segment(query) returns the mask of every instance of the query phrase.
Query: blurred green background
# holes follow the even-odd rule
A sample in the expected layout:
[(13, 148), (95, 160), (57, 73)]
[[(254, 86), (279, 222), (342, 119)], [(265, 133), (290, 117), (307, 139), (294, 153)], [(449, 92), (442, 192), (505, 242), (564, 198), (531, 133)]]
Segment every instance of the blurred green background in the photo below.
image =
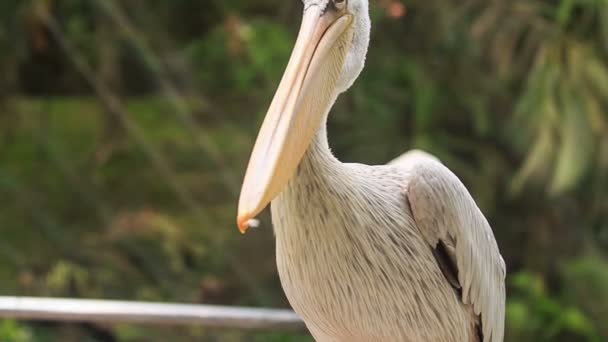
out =
[[(276, 276), (272, 228), (268, 215), (262, 216), (262, 227), (242, 237), (234, 224), (239, 185), (254, 139), (287, 60), (299, 25), (302, 6), (299, 0), (1, 0), (0, 9), (0, 294), (166, 301), (276, 307), (289, 307)], [(411, 148), (422, 148), (436, 155), (463, 180), (490, 221), (508, 267), (507, 341), (608, 341), (608, 0), (371, 0), (373, 31), (366, 69), (352, 89), (338, 100), (329, 121), (330, 140), (335, 154), (344, 161), (383, 163)], [(0, 321), (0, 341), (312, 341), (307, 335), (276, 332), (248, 333), (218, 329)]]

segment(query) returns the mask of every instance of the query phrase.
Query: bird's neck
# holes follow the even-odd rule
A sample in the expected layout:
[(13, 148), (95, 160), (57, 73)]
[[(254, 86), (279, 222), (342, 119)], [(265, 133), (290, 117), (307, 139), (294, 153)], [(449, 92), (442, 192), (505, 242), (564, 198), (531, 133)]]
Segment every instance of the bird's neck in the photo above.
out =
[(342, 187), (349, 175), (344, 166), (331, 152), (328, 141), (326, 125), (324, 120), (316, 132), (310, 144), (296, 170), (284, 189), (276, 200), (285, 204), (291, 208), (297, 208), (303, 199), (314, 202), (318, 200), (317, 196), (324, 196), (325, 191)]
[[(314, 232), (323, 231), (324, 223), (301, 219), (312, 214), (325, 211), (335, 203), (337, 194), (343, 194), (353, 187), (349, 185), (349, 180), (352, 175), (347, 169), (346, 164), (341, 163), (332, 153), (329, 147), (326, 128), (323, 123), (316, 133), (295, 172), (281, 193), (273, 200), (271, 208), (273, 222), (275, 226), (277, 241), (281, 241), (283, 245), (293, 245), (306, 240), (301, 234), (312, 233), (307, 237), (316, 236)], [(322, 240), (320, 235), (317, 240)]]
[(310, 179), (301, 179), (304, 178), (315, 178), (318, 182), (323, 182), (327, 176), (334, 176), (341, 171), (343, 165), (332, 153), (328, 143), (327, 128), (324, 121), (317, 130), (305, 154), (298, 167), (296, 174), (294, 175), (295, 181), (310, 181)]

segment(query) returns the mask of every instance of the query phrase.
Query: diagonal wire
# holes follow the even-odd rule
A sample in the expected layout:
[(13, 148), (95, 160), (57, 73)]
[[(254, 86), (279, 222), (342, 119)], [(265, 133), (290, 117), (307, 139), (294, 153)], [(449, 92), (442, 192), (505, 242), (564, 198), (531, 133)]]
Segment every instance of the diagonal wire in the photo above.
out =
[(17, 205), (29, 213), (30, 219), (34, 221), (42, 234), (52, 245), (60, 249), (64, 255), (72, 257), (78, 260), (85, 259), (85, 254), (73, 247), (76, 245), (73, 241), (67, 241), (60, 231), (59, 226), (51, 217), (47, 210), (40, 204), (36, 202), (31, 190), (24, 184), (22, 184), (12, 177), (7, 174), (0, 172), (0, 186), (9, 192)]
[[(18, 206), (27, 212), (30, 219), (49, 245), (61, 251), (61, 255), (67, 258), (75, 260), (81, 264), (91, 265), (95, 263), (94, 251), (87, 248), (73, 248), (79, 244), (74, 240), (72, 235), (68, 235), (67, 241), (61, 225), (57, 221), (50, 210), (40, 202), (36, 200), (34, 192), (29, 187), (10, 176), (0, 171), (0, 189), (5, 189), (11, 194)], [(15, 265), (22, 267), (26, 265), (19, 251), (12, 246), (6, 245), (0, 240), (0, 254), (14, 261)], [(164, 277), (155, 270), (153, 264), (149, 263), (144, 263), (145, 269), (139, 271), (143, 274), (159, 284), (165, 285)]]
[(226, 187), (235, 195), (239, 193), (237, 178), (227, 164), (222, 154), (208, 132), (195, 120), (187, 103), (183, 100), (174, 84), (170, 82), (168, 77), (163, 77), (167, 72), (160, 60), (155, 54), (142, 37), (142, 35), (124, 14), (120, 8), (111, 0), (95, 0), (96, 4), (115, 22), (121, 34), (131, 42), (144, 58), (145, 62), (155, 75), (162, 92), (169, 100), (176, 110), (176, 114), (179, 121), (197, 144), (200, 149), (220, 168), (218, 174)]
[[(82, 190), (88, 187), (78, 174), (75, 166), (60, 153), (57, 146), (53, 143), (53, 139), (46, 137), (40, 138), (39, 135), (34, 135), (33, 138), (42, 148), (49, 162), (58, 170), (65, 181), (70, 185), (72, 189), (81, 200), (90, 207), (93, 208), (97, 217), (105, 226), (109, 226), (111, 222), (111, 209), (90, 193), (90, 191)], [(15, 106), (9, 106), (14, 115), (20, 115), (20, 110)], [(46, 114), (41, 111), (41, 114)]]
[[(59, 148), (51, 137), (39, 138), (36, 136), (34, 139), (38, 138), (40, 144), (44, 150), (45, 154), (48, 159), (58, 170), (64, 179), (71, 187), (76, 194), (85, 204), (94, 209), (95, 214), (101, 223), (106, 227), (111, 225), (112, 219), (111, 210), (106, 204), (90, 191), (90, 187), (80, 176), (75, 165), (65, 158), (63, 153), (60, 152)], [(87, 187), (89, 190), (85, 190)]]
[[(192, 212), (199, 222), (211, 222), (209, 216), (202, 211), (188, 191), (177, 181), (176, 175), (169, 163), (162, 154), (157, 152), (147, 141), (142, 130), (123, 107), (119, 99), (108, 89), (106, 85), (96, 79), (94, 73), (81, 54), (69, 42), (54, 18), (50, 16), (45, 19), (51, 34), (78, 71), (94, 90), (102, 106), (111, 113), (116, 115), (127, 132), (142, 149), (144, 153), (161, 176), (165, 179), (172, 190), (187, 209)], [(235, 273), (250, 289), (254, 290), (254, 294), (261, 303), (267, 302), (270, 297), (248, 270), (241, 266), (232, 254), (226, 254), (229, 264)], [(215, 248), (221, 248), (221, 242), (211, 234), (207, 237)]]

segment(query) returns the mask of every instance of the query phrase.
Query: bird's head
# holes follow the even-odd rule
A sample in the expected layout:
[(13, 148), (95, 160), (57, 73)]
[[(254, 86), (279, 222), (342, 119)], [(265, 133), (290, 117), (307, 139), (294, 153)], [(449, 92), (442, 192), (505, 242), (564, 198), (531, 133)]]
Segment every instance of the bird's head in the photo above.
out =
[(262, 125), (251, 156), (240, 195), (237, 222), (242, 233), (247, 229), (249, 220), (253, 218), (267, 206), (269, 202), (277, 196), (292, 176), (310, 143), (318, 127), (322, 124), (338, 95), (350, 87), (363, 69), (370, 37), (370, 22), (368, 10), (368, 0), (303, 0), (304, 6), (303, 19), (296, 43), (282, 79)]

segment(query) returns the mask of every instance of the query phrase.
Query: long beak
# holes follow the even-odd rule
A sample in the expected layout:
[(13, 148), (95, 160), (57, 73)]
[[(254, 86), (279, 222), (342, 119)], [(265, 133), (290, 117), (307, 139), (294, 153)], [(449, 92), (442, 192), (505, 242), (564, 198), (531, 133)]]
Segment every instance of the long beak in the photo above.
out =
[(240, 195), (237, 222), (239, 229), (243, 234), (247, 229), (250, 221), (258, 214), (274, 199), (287, 183), (295, 171), (323, 118), (327, 113), (336, 96), (336, 82), (341, 72), (346, 54), (352, 40), (352, 16), (348, 14), (339, 14), (330, 8), (324, 12), (317, 6), (311, 6), (305, 11), (299, 35), (287, 67), (261, 128), (250, 159)]

